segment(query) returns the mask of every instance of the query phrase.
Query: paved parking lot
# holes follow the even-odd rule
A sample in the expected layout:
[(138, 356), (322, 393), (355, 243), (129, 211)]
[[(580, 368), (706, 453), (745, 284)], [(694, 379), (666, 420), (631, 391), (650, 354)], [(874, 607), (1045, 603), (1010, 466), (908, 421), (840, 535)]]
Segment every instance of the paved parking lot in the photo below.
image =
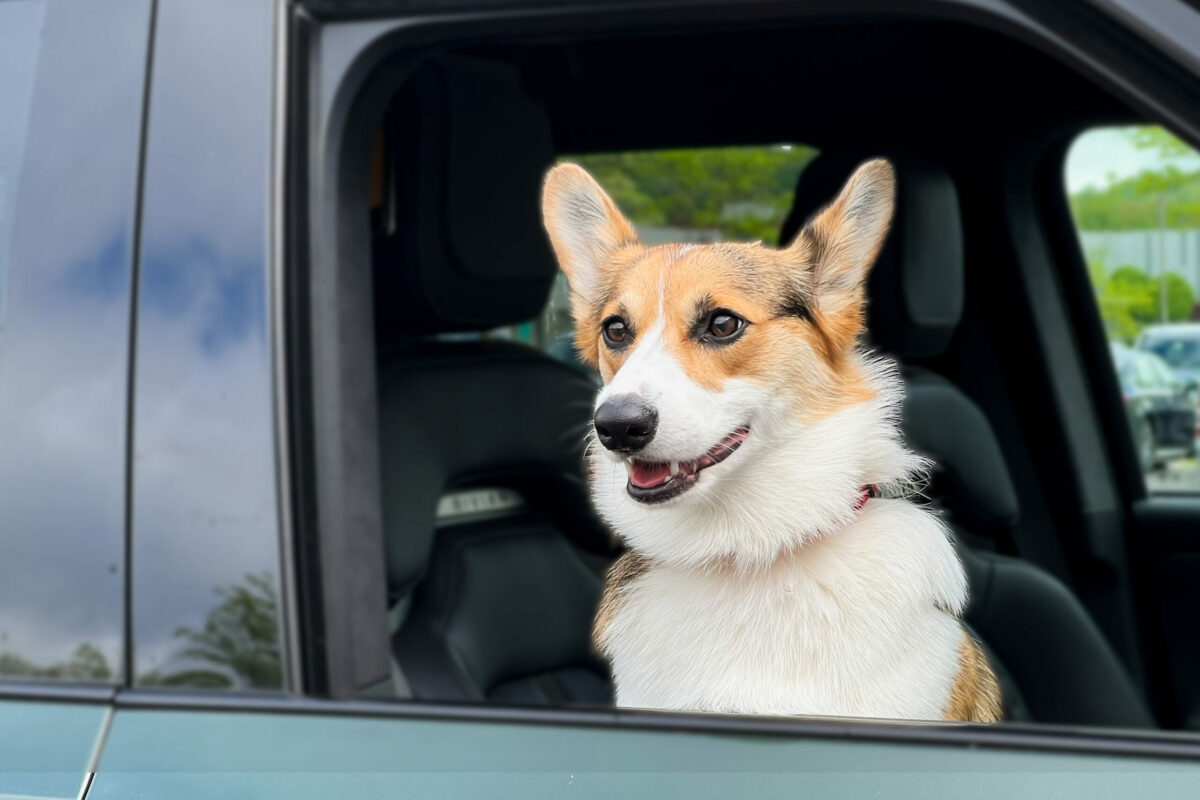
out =
[(1195, 458), (1170, 461), (1162, 468), (1146, 476), (1148, 490), (1152, 493), (1159, 492), (1182, 493), (1193, 492), (1200, 495), (1200, 462)]

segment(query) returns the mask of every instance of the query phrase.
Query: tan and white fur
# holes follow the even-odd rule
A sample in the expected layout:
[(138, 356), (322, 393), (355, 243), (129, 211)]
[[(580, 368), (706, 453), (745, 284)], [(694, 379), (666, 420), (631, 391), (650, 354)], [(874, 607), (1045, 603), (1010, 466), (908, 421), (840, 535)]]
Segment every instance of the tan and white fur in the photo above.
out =
[[(752, 244), (644, 246), (611, 199), (582, 168), (567, 163), (550, 170), (544, 187), (543, 218), (561, 267), (570, 281), (577, 349), (605, 380), (595, 404), (635, 402), (657, 414), (651, 441), (635, 453), (589, 445), (588, 466), (593, 504), (628, 548), (610, 571), (594, 631), (596, 646), (611, 661), (619, 706), (716, 712), (993, 721), (1000, 717), (1000, 692), (986, 659), (958, 619), (967, 599), (964, 573), (942, 524), (932, 512), (904, 497), (926, 465), (903, 444), (897, 425), (903, 386), (894, 364), (861, 349), (865, 279), (891, 224), (894, 174), (887, 161), (862, 164), (835, 200), (811, 220), (792, 245), (778, 250)], [(879, 486), (883, 495), (855, 508), (866, 485)]]

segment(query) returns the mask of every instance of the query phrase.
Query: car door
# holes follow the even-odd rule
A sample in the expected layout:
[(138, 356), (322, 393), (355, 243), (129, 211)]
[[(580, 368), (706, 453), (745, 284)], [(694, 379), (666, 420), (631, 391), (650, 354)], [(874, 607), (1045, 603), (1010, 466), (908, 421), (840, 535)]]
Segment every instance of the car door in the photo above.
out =
[(83, 4), (46, 0), (0, 1), (0, 443), (0, 713), (0, 794), (7, 797), (78, 797), (87, 786), (111, 712), (111, 698), (125, 675), (126, 491), (130, 303), (135, 242), (139, 148), (151, 10), (150, 0), (100, 0)]
[(158, 797), (425, 798), (503, 797), (522, 798), (630, 796), (664, 798), (788, 797), (1003, 798), (1051, 797), (1121, 798), (1148, 792), (1161, 797), (1190, 797), (1200, 773), (1192, 746), (1147, 738), (1140, 745), (1058, 731), (989, 737), (987, 732), (950, 726), (922, 728), (827, 720), (763, 721), (631, 713), (616, 721), (608, 712), (573, 717), (564, 711), (491, 713), (463, 709), (440, 713), (406, 703), (387, 709), (376, 703), (253, 702), (246, 700), (188, 706), (179, 700), (144, 698), (138, 706), (119, 709), (101, 769), (88, 798)]
[[(345, 501), (346, 517), (317, 543), (294, 538), (291, 513), (313, 501), (288, 497), (293, 430), (276, 398), (303, 381), (284, 374), (283, 305), (293, 292), (306, 297), (303, 269), (284, 269), (284, 240), (277, 219), (299, 207), (296, 239), (325, 224), (320, 239), (337, 241), (337, 224), (303, 206), (303, 191), (325, 191), (312, 204), (336, 212), (336, 178), (305, 151), (284, 161), (285, 121), (309, 120), (313, 151), (340, 146), (340, 133), (323, 114), (341, 103), (339, 80), (360, 70), (402, 7), (347, 5), (351, 20), (339, 20), (337, 3), (158, 0), (148, 121), (136, 345), (130, 552), (134, 552), (131, 658), (89, 797), (161, 796), (300, 797), (635, 795), (694, 797), (813, 792), (830, 796), (1127, 796), (1137, 791), (1184, 796), (1195, 784), (1199, 749), (1193, 739), (1146, 733), (1126, 734), (1012, 727), (992, 729), (939, 725), (896, 725), (844, 720), (769, 720), (580, 709), (538, 709), (420, 704), (398, 698), (387, 679), (387, 643), (371, 615), (385, 612), (369, 592), (375, 549), (364, 548), (352, 496)], [(291, 573), (316, 551), (328, 582), (309, 587)], [(316, 29), (328, 24), (325, 37), (288, 38), (292, 28)], [(320, 389), (331, 397), (356, 387), (333, 381)], [(302, 262), (317, 257), (302, 246), (288, 255)], [(471, 18), (475, 35), (495, 20)], [(314, 75), (318, 53), (331, 72)], [(335, 345), (322, 342), (326, 363)]]
[[(186, 0), (158, 0), (155, 6), (144, 143), (132, 358), (128, 541), (131, 564), (128, 597), (128, 659), (117, 706), (89, 796), (155, 795), (153, 777), (128, 776), (116, 782), (111, 766), (132, 750), (147, 756), (169, 739), (203, 749), (203, 734), (159, 713), (144, 717), (126, 710), (138, 697), (201, 696), (225, 708), (298, 689), (285, 628), (294, 608), (283, 600), (286, 582), (280, 535), (270, 301), (273, 175), (272, 171), (277, 4), (267, 0), (196, 3)], [(201, 794), (228, 797), (227, 784), (207, 782)], [(235, 722), (236, 716), (207, 715), (219, 732)], [(157, 744), (144, 739), (148, 721)], [(155, 768), (172, 769), (165, 758)]]

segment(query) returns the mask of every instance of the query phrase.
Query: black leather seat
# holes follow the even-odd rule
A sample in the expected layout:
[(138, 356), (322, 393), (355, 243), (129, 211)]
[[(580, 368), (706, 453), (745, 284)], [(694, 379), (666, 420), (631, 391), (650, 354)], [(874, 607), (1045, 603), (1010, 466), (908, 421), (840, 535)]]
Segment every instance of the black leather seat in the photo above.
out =
[(590, 630), (604, 568), (612, 554), (610, 538), (592, 515), (581, 474), (583, 439), (596, 387), (585, 374), (528, 347), (469, 335), (538, 316), (557, 270), (538, 218), (541, 178), (554, 159), (547, 116), (509, 68), (479, 60), (456, 58), (433, 62), (413, 79), (394, 111), (411, 138), (399, 151), (413, 156), (397, 173), (401, 230), (376, 245), (376, 319), (380, 343), (379, 402), (388, 581), (393, 607), (393, 648), (401, 680), (417, 698), (545, 703), (612, 703), (606, 667), (591, 654)]
[[(946, 351), (961, 316), (964, 279), (962, 232), (956, 189), (950, 176), (936, 165), (912, 159), (898, 159), (897, 218), (869, 282), (868, 328), (874, 346), (902, 360), (907, 389), (902, 421), (909, 445), (937, 463), (929, 493), (958, 537), (958, 549), (968, 576), (970, 598), (965, 620), (981, 640), (1001, 680), (1008, 719), (1067, 724), (1150, 727), (1155, 724), (1117, 656), (1081, 603), (1061, 582), (1031, 563), (967, 545), (1009, 536), (1020, 521), (1019, 501), (995, 434), (982, 410), (950, 381), (911, 362), (931, 359)], [(799, 179), (794, 206), (781, 231), (781, 242), (791, 241), (807, 218), (833, 197), (862, 157), (825, 153), (809, 165)]]

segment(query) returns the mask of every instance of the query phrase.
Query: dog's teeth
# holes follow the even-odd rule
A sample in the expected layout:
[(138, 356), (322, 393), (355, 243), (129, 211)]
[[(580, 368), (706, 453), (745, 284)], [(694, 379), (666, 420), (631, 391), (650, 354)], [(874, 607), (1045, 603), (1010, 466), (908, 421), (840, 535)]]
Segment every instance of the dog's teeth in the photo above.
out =
[(633, 464), (632, 460), (628, 459), (622, 459), (622, 463), (623, 463), (629, 476), (632, 476), (633, 472)]
[(676, 460), (672, 460), (669, 465), (670, 467), (670, 475), (676, 475), (679, 471), (679, 462)]

